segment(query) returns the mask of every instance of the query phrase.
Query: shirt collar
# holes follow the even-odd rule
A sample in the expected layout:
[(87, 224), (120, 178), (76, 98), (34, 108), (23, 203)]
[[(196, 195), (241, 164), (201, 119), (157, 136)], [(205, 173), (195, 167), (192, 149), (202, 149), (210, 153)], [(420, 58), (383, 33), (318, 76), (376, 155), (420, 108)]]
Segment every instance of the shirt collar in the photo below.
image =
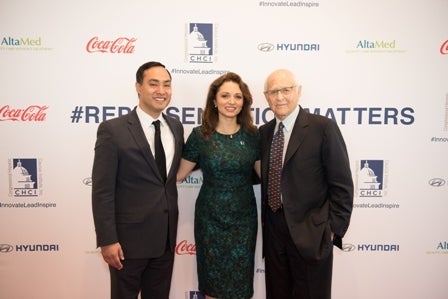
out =
[(140, 106), (137, 105), (136, 110), (136, 112), (140, 121), (142, 125), (142, 126), (147, 128), (150, 127), (155, 120), (160, 120), (161, 125), (164, 126), (166, 125), (166, 122), (163, 116), (162, 117), (162, 112), (160, 115), (157, 119), (152, 118), (151, 116), (142, 110)]
[(282, 122), (284, 126), (285, 132), (290, 132), (293, 128), (295, 121), (301, 109), (300, 106), (296, 106), (296, 108), (282, 121), (280, 121), (277, 117), (276, 120), (276, 126), (275, 131), (277, 131), (278, 126), (279, 122)]

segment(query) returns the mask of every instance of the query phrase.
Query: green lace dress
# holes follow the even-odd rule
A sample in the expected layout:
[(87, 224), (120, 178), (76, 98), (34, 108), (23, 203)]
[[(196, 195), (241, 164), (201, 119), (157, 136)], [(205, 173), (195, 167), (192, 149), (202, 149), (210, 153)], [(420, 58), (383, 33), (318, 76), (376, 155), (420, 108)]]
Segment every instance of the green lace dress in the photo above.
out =
[(254, 257), (257, 234), (257, 207), (252, 182), (253, 164), (259, 157), (258, 143), (259, 137), (257, 133), (254, 137), (241, 130), (232, 135), (226, 135), (215, 133), (206, 142), (200, 134), (200, 127), (195, 127), (188, 138), (185, 147), (183, 157), (187, 160), (197, 163), (203, 172), (203, 183), (196, 201), (195, 209), (194, 230), (196, 247), (199, 290), (204, 294), (222, 299), (245, 299), (253, 297)]

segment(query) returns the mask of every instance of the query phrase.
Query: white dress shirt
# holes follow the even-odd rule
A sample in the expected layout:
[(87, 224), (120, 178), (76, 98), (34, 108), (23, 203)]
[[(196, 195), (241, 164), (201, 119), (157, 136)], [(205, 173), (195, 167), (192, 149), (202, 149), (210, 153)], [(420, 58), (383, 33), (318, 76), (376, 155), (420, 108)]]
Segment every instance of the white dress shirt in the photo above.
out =
[(283, 121), (281, 121), (278, 119), (276, 119), (276, 126), (274, 132), (277, 132), (279, 124), (279, 122), (283, 122), (284, 128), (283, 130), (284, 134), (284, 142), (283, 153), (283, 157), (282, 161), (284, 162), (284, 160), (289, 141), (290, 140), (292, 131), (297, 118), (300, 111), (300, 106), (297, 106), (291, 114), (286, 117)]
[(155, 132), (155, 128), (152, 123), (156, 120), (160, 120), (161, 137), (162, 143), (164, 150), (166, 159), (166, 163), (167, 175), (168, 175), (173, 161), (175, 145), (174, 140), (174, 136), (164, 118), (160, 115), (158, 119), (154, 119), (146, 113), (137, 105), (136, 111), (144, 132), (147, 140), (150, 146), (152, 153), (156, 152), (155, 151), (154, 138)]

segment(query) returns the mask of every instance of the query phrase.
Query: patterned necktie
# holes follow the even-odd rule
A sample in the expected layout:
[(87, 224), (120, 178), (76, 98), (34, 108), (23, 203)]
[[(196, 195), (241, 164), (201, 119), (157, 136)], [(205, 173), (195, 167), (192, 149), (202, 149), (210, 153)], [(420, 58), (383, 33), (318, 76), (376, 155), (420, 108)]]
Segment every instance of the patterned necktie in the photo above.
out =
[(154, 137), (155, 145), (155, 159), (160, 173), (164, 181), (166, 181), (166, 161), (165, 154), (161, 139), (160, 122), (161, 121), (157, 120), (153, 122), (153, 124), (155, 128), (155, 139)]
[(277, 211), (281, 206), (281, 182), (282, 162), (284, 142), (284, 135), (283, 130), (284, 126), (282, 122), (280, 122), (277, 131), (274, 136), (272, 141), (270, 155), (269, 171), (268, 184), (268, 202), (269, 206), (273, 212)]

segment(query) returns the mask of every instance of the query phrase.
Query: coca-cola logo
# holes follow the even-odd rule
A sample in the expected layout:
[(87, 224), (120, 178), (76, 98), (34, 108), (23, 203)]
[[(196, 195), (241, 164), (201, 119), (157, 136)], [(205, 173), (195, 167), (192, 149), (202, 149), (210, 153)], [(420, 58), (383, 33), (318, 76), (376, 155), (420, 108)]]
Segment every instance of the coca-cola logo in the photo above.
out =
[(184, 241), (179, 242), (176, 247), (175, 250), (177, 255), (195, 255), (196, 253), (196, 249), (195, 244), (188, 243), (188, 241), (186, 240), (182, 240)]
[(114, 40), (100, 40), (97, 35), (91, 39), (87, 42), (86, 48), (87, 52), (92, 53), (99, 52), (103, 53), (124, 54), (130, 54), (134, 52), (136, 38), (119, 37)]
[(448, 54), (448, 40), (447, 40), (441, 45), (440, 52), (440, 53), (444, 55)]
[(22, 109), (12, 109), (9, 105), (5, 105), (0, 107), (0, 121), (45, 121), (46, 117), (45, 109), (48, 109), (48, 106), (31, 105), (26, 108)]

